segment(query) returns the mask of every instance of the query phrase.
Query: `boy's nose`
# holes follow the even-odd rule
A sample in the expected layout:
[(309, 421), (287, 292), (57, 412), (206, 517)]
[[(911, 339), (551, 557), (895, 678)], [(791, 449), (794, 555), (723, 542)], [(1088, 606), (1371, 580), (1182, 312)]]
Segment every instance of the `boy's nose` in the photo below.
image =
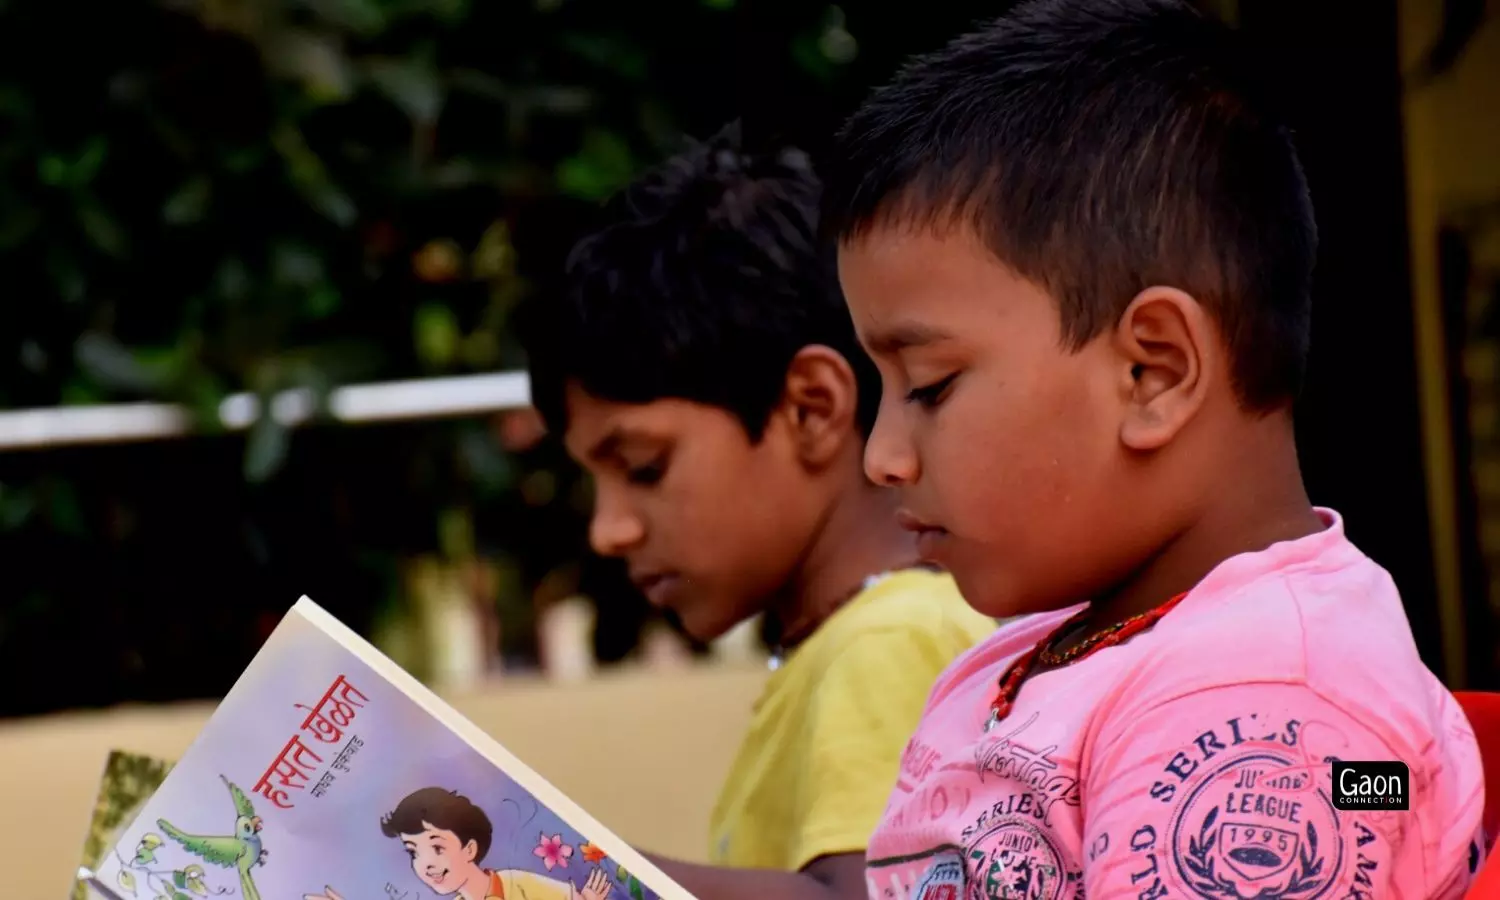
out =
[(589, 534), (590, 545), (595, 552), (605, 557), (620, 557), (643, 540), (645, 529), (640, 517), (613, 496), (613, 491), (601, 491), (596, 494), (594, 510), (590, 521)]
[(890, 411), (883, 402), (865, 447), (864, 466), (866, 476), (875, 484), (887, 487), (895, 487), (915, 482), (920, 474), (920, 469), (915, 452), (905, 432), (899, 411)]

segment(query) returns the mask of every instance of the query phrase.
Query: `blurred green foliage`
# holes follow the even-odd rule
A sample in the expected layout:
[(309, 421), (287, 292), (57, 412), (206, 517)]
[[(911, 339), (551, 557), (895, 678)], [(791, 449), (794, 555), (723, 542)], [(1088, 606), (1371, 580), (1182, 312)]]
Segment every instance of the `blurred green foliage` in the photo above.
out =
[[(99, 868), (124, 829), (139, 812), (141, 805), (155, 793), (175, 764), (163, 759), (115, 750), (110, 753), (104, 767), (80, 863), (91, 870)], [(82, 883), (76, 883), (70, 895), (71, 900), (89, 900), (93, 893)]]
[[(136, 446), (49, 450), (0, 456), (0, 554), (8, 563), (0, 625), (0, 676), (23, 681), (49, 660), (68, 659), (98, 677), (7, 693), (0, 715), (119, 700), (211, 696), (227, 688), (281, 610), (304, 590), (356, 627), (367, 630), (381, 603), (401, 603), (400, 561), (422, 553), (462, 554), (441, 535), (472, 532), (478, 553), (510, 559), (528, 589), (558, 575), (577, 583), (583, 533), (577, 479), (552, 447), (507, 454), (484, 421), (347, 429), (319, 426), (290, 435), (266, 417), (244, 434), (218, 434), (218, 406), (229, 393), (307, 388), (319, 397), (343, 382), (494, 371), (523, 363), (508, 324), (519, 299), (546, 290), (597, 202), (688, 134), (702, 135), (743, 114), (751, 130), (815, 144), (834, 128), (835, 117), (907, 52), (938, 42), (981, 11), (961, 4), (917, 22), (893, 6), (851, 17), (829, 4), (670, 0), (642, 8), (571, 0), (102, 0), (82, 7), (39, 0), (0, 0), (0, 267), (7, 297), (0, 307), (0, 404), (10, 408), (141, 400), (180, 401), (192, 410), (205, 437)], [(525, 609), (508, 613), (507, 650), (529, 653)], [(595, 593), (623, 595), (618, 580), (600, 574)], [(629, 634), (628, 620), (603, 623)]]

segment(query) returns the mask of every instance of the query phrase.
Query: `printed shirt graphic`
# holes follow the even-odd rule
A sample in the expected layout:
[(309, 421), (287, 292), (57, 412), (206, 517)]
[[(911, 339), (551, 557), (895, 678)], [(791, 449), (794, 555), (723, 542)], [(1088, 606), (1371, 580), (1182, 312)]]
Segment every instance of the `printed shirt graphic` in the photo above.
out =
[(996, 631), (996, 622), (970, 609), (947, 574), (915, 569), (893, 573), (874, 582), (831, 617), (768, 680), (711, 819), (711, 859), (720, 865), (798, 871), (820, 856), (864, 851), (895, 780), (902, 749), (914, 730), (934, 681), (955, 658)]
[[(1421, 663), (1396, 589), (1387, 574), (1345, 539), (1339, 517), (1323, 509), (1326, 531), (1224, 562), (1154, 629), (1070, 666), (1034, 675), (1020, 690), (1012, 713), (987, 734), (982, 729), (1003, 668), (1078, 608), (1030, 617), (1007, 627), (960, 660), (940, 679), (901, 764), (901, 775), (868, 851), (870, 896), (879, 900), (1070, 900), (1081, 898), (1318, 900), (1322, 898), (1445, 898), (1461, 896), (1483, 858), (1483, 783), (1476, 738), (1453, 698)], [(1346, 812), (1333, 808), (1330, 759), (1403, 761), (1411, 768), (1411, 810)]]

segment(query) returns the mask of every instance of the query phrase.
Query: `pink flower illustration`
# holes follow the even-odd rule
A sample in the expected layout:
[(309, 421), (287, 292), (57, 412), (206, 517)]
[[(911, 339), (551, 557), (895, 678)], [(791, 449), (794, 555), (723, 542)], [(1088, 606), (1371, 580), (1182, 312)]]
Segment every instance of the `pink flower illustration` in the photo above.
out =
[(574, 847), (564, 844), (560, 833), (550, 837), (541, 833), (538, 844), (534, 851), (534, 855), (543, 860), (545, 868), (550, 871), (558, 867), (567, 868), (569, 858), (574, 854)]

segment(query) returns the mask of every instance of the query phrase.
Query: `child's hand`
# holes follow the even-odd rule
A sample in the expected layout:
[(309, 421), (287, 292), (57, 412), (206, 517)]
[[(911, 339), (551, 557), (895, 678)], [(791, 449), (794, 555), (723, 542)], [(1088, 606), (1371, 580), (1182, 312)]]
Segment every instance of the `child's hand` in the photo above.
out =
[[(585, 885), (580, 891), (580, 900), (606, 900), (612, 890), (612, 885), (602, 869), (595, 868), (589, 877)], [(338, 900), (338, 898), (331, 898), (331, 900)]]

